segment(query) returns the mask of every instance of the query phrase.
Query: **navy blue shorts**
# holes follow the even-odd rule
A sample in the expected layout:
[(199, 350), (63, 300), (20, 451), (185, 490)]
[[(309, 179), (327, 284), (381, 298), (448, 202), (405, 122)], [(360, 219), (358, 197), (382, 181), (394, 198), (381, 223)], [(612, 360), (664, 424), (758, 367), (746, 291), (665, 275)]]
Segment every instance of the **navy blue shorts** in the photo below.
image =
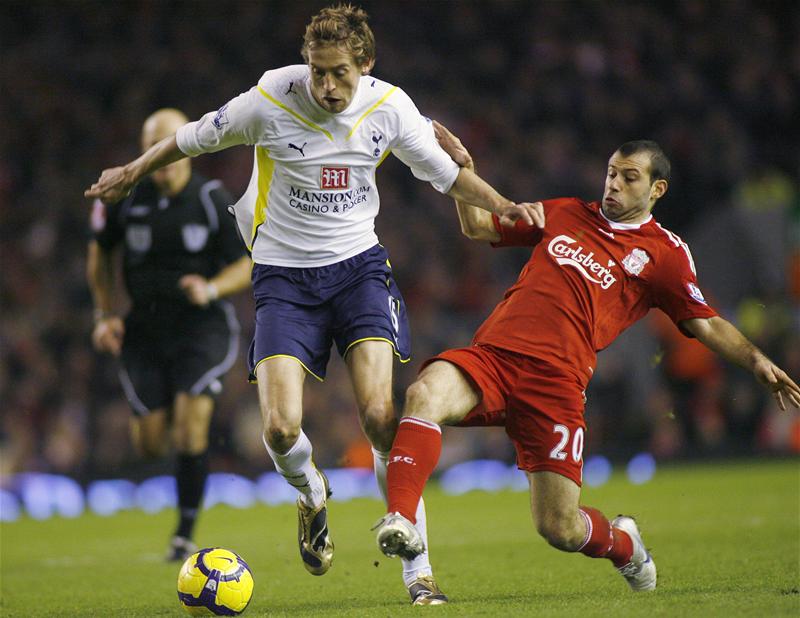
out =
[(354, 344), (367, 340), (381, 340), (389, 342), (402, 363), (410, 359), (410, 336), (404, 300), (394, 281), (386, 251), (380, 244), (375, 246), (351, 258), (323, 267), (299, 268), (254, 264), (252, 278), (256, 310), (255, 335), (248, 354), (248, 364), (253, 380), (256, 366), (262, 361), (277, 356), (288, 356), (298, 359), (306, 370), (319, 380), (324, 380), (332, 342), (336, 344), (339, 353), (343, 358)]

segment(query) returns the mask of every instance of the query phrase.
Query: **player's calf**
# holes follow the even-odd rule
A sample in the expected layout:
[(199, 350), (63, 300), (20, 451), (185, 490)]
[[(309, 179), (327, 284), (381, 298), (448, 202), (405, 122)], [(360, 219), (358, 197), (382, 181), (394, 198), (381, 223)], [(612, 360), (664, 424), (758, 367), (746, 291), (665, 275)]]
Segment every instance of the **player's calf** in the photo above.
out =
[(585, 534), (582, 526), (575, 524), (581, 524), (580, 520), (576, 521), (574, 517), (555, 517), (544, 517), (536, 521), (536, 528), (538, 533), (552, 546), (562, 551), (569, 552), (573, 552), (577, 551), (582, 547)]

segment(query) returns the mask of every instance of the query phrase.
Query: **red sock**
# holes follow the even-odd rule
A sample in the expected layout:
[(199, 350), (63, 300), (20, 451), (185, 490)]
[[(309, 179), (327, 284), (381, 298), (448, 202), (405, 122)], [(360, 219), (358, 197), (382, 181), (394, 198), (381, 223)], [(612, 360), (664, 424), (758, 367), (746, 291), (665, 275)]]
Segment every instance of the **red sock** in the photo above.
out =
[(415, 524), (417, 507), (425, 485), (436, 466), (441, 452), (441, 429), (437, 424), (412, 417), (406, 417), (401, 419), (389, 458), (387, 469), (388, 513), (398, 512)]
[(633, 544), (629, 535), (621, 529), (613, 528), (602, 512), (591, 507), (581, 506), (579, 510), (587, 525), (587, 533), (585, 541), (578, 550), (585, 555), (594, 558), (609, 558), (616, 567), (620, 567), (630, 562), (633, 552)]

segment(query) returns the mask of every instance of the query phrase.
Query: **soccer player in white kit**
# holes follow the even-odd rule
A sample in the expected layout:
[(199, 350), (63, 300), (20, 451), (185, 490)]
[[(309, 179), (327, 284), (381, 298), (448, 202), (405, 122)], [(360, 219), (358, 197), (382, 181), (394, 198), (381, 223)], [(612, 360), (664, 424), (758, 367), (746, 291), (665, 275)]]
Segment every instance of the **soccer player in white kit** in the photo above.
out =
[[(541, 224), (539, 212), (530, 204), (509, 202), (470, 170), (457, 166), (437, 144), (430, 121), (421, 115), (408, 95), (397, 87), (370, 76), (375, 60), (375, 42), (364, 10), (342, 5), (320, 11), (306, 28), (302, 53), (308, 63), (267, 71), (250, 90), (182, 128), (125, 166), (105, 170), (85, 195), (116, 203), (145, 175), (176, 160), (243, 144), (254, 145), (254, 168), (249, 186), (234, 208), (239, 229), (252, 254), (254, 294), (256, 301), (256, 330), (249, 357), (250, 369), (257, 381), (266, 448), (277, 469), (298, 491), (300, 551), (306, 570), (322, 576), (331, 566), (334, 546), (327, 525), (326, 500), (330, 493), (326, 477), (313, 463), (311, 443), (302, 430), (302, 389), (307, 372), (322, 380), (333, 341), (347, 364), (363, 430), (373, 447), (375, 472), (382, 495), (386, 497), (386, 464), (397, 427), (391, 391), (394, 354), (404, 361), (409, 356), (409, 339), (403, 300), (394, 282), (385, 250), (379, 244), (373, 225), (380, 206), (375, 179), (376, 169), (390, 151), (438, 191), (496, 214), (507, 225), (521, 219), (530, 224)], [(447, 599), (434, 580), (427, 552), (403, 564), (403, 580), (415, 605), (446, 604)], [(426, 537), (424, 505), (420, 499), (416, 520), (421, 536)]]

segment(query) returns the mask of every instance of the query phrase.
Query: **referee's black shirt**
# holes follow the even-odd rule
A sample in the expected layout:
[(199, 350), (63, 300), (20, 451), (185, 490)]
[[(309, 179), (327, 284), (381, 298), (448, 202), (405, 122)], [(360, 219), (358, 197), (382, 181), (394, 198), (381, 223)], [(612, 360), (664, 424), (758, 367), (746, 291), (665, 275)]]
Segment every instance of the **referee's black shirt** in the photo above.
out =
[(110, 251), (119, 244), (123, 245), (124, 282), (133, 304), (132, 311), (161, 312), (175, 313), (188, 308), (190, 304), (177, 283), (184, 274), (197, 274), (210, 279), (225, 266), (246, 255), (246, 250), (238, 235), (234, 220), (226, 210), (232, 199), (219, 180), (210, 181), (194, 171), (188, 183), (181, 193), (173, 197), (162, 196), (149, 178), (138, 184), (127, 198), (109, 207), (98, 201), (94, 205), (91, 220), (93, 236), (104, 251)]

